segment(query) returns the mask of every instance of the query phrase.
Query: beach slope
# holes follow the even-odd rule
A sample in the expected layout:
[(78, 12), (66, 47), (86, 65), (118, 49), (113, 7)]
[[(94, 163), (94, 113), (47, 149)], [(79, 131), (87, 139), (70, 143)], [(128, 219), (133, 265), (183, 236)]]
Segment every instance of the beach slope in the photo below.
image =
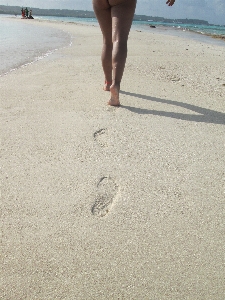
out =
[(129, 37), (127, 62), (121, 87), (121, 108), (106, 106), (110, 94), (102, 90), (104, 80), (100, 59), (102, 39), (100, 29), (94, 26), (46, 22), (39, 25), (56, 27), (70, 33), (72, 45), (59, 50), (50, 56), (0, 77), (2, 140), (1, 144), (2, 168), (1, 220), (2, 284), (1, 299), (178, 299), (224, 300), (225, 290), (224, 278), (225, 212), (224, 208), (225, 124), (225, 75), (224, 48), (182, 38), (132, 30)]

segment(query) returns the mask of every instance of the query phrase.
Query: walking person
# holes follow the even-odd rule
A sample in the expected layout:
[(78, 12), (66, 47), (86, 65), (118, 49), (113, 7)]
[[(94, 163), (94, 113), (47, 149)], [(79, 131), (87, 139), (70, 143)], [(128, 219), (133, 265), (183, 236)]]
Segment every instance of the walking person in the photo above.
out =
[(24, 10), (22, 6), (21, 12), (22, 18), (25, 18), (25, 8)]
[[(99, 23), (103, 36), (103, 45), (101, 57), (102, 61), (102, 65), (105, 77), (105, 83), (103, 89), (106, 91), (110, 91), (111, 95), (108, 104), (112, 106), (120, 106), (119, 98), (120, 84), (123, 75), (127, 54), (127, 42), (136, 6), (136, 0), (92, 0), (94, 11)], [(175, 0), (169, 0), (165, 3), (171, 6), (174, 4)]]

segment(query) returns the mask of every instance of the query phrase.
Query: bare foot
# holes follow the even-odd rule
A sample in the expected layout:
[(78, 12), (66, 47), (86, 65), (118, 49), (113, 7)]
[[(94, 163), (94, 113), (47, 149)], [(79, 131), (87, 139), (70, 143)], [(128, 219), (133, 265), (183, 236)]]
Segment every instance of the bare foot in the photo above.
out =
[(117, 85), (112, 85), (110, 88), (111, 95), (111, 99), (108, 101), (108, 105), (113, 106), (120, 106), (119, 97), (119, 93), (120, 87)]
[(103, 90), (106, 91), (110, 91), (110, 87), (112, 83), (113, 82), (109, 82), (105, 81), (105, 83), (103, 87)]

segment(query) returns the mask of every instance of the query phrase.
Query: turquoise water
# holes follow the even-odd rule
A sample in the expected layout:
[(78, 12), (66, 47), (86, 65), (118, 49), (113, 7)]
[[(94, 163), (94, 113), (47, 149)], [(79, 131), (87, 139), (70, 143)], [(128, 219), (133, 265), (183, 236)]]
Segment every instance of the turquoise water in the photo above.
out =
[[(132, 25), (132, 29), (136, 30), (149, 31), (153, 30), (160, 34), (173, 35), (182, 37), (207, 43), (221, 46), (225, 47), (225, 26), (212, 25), (208, 26), (198, 25), (185, 24), (175, 23), (149, 22), (143, 21), (133, 21)], [(82, 18), (62, 17), (44, 16), (42, 17), (36, 17), (36, 18), (45, 20), (58, 21), (64, 22), (90, 24), (98, 27), (98, 21), (94, 18)], [(153, 25), (157, 28), (152, 29), (149, 25)], [(213, 38), (211, 37), (217, 37), (217, 39)]]
[(163, 28), (167, 28), (185, 31), (191, 31), (200, 34), (204, 35), (208, 34), (212, 36), (219, 35), (217, 36), (225, 37), (225, 28), (224, 26), (212, 25), (208, 26), (202, 25), (182, 24), (178, 23), (172, 23), (152, 22), (145, 22), (137, 21), (133, 23), (135, 23), (137, 24), (154, 25), (157, 27)]
[[(26, 20), (25, 22), (18, 17), (16, 22), (12, 22), (12, 16), (0, 15), (0, 57), (1, 61), (0, 68), (0, 77), (11, 70), (15, 69), (23, 65), (30, 63), (43, 57), (62, 47), (70, 44), (70, 38), (68, 34), (61, 30), (50, 28), (46, 26), (41, 26), (33, 25), (31, 20)], [(138, 30), (149, 31), (156, 30), (157, 33), (163, 34), (176, 35), (191, 39), (196, 39), (208, 43), (225, 46), (225, 40), (215, 39), (210, 38), (209, 36), (214, 36), (225, 37), (225, 26), (198, 26), (187, 24), (166, 23), (152, 22), (134, 21), (131, 28)], [(39, 19), (64, 22), (90, 24), (95, 26), (99, 26), (95, 18), (82, 18), (60, 17), (44, 16), (46, 17), (35, 17), (35, 19)], [(151, 28), (150, 25), (154, 25), (156, 28)]]
[[(146, 22), (135, 21), (132, 25), (140, 30), (149, 31), (153, 32), (154, 31), (161, 34), (177, 36), (206, 43), (220, 46), (225, 47), (225, 27), (223, 26), (212, 25), (210, 26), (197, 25), (185, 24), (167, 23), (153, 22)], [(152, 28), (149, 26), (154, 26), (157, 28)]]
[[(133, 21), (133, 27), (135, 27), (154, 25), (158, 28), (162, 28), (160, 29), (166, 28), (179, 30), (184, 31), (189, 31), (204, 35), (208, 34), (213, 36), (217, 35), (225, 38), (225, 26), (213, 25), (208, 26), (202, 25), (193, 25), (189, 24), (171, 23), (153, 22), (139, 21)], [(43, 19), (67, 22), (75, 22), (82, 23), (97, 24), (97, 20), (94, 18), (80, 18), (64, 17), (60, 17), (46, 16), (44, 17), (37, 17), (35, 18)]]

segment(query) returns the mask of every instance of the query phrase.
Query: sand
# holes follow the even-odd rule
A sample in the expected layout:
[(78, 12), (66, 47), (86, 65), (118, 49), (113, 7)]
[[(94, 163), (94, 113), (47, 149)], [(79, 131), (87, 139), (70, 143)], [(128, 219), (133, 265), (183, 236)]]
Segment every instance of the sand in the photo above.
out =
[(52, 26), (70, 32), (72, 44), (39, 61), (16, 70), (0, 78), (2, 183), (1, 220), (2, 284), (1, 299), (39, 299), (155, 299), (225, 300), (225, 209), (224, 181), (225, 177), (225, 74), (224, 47), (188, 40), (182, 37), (160, 35), (153, 31), (147, 32), (131, 31), (128, 46), (129, 52), (121, 88), (121, 108), (108, 107), (109, 92), (102, 91), (104, 80), (100, 59), (102, 39), (99, 27), (34, 21), (41, 26)]

